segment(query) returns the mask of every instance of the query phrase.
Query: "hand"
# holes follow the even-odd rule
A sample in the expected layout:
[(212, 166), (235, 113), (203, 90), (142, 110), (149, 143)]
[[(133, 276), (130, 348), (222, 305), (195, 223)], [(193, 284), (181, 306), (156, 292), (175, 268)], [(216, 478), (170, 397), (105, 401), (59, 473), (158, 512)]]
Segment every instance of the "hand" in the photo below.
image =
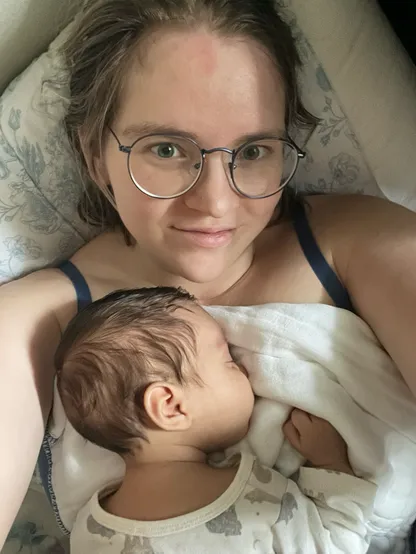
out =
[(332, 470), (350, 474), (354, 474), (350, 465), (347, 452), (347, 445), (341, 436), (329, 422), (298, 409), (294, 409), (291, 413), (289, 418), (283, 426), (283, 433), (292, 446), (309, 461), (311, 465), (317, 468)]

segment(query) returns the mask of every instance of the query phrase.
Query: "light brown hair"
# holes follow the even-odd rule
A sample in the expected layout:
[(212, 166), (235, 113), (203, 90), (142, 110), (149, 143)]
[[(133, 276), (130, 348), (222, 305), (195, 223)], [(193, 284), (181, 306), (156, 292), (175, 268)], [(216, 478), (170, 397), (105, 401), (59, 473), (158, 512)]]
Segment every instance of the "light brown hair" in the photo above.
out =
[[(79, 204), (79, 211), (83, 219), (91, 224), (109, 228), (122, 228), (128, 245), (134, 243), (111, 200), (111, 187), (104, 192), (89, 179), (87, 160), (101, 154), (108, 127), (117, 115), (123, 82), (139, 46), (154, 31), (172, 28), (188, 29), (203, 26), (222, 36), (253, 38), (272, 58), (284, 83), (286, 105), (285, 122), (287, 128), (312, 125), (317, 121), (305, 108), (300, 98), (297, 76), (300, 60), (290, 28), (279, 15), (277, 0), (88, 0), (79, 21), (63, 48), (65, 59), (70, 71), (70, 99), (65, 125), (69, 140), (79, 161), (85, 187), (85, 192)], [(290, 208), (291, 191), (286, 187), (280, 204), (281, 216)]]
[(161, 381), (183, 385), (191, 380), (198, 382), (197, 373), (189, 370), (195, 361), (196, 351), (195, 337), (192, 328), (176, 311), (196, 303), (195, 298), (183, 290), (171, 287), (152, 287), (115, 292), (87, 306), (70, 323), (63, 336), (55, 356), (58, 390), (68, 419), (74, 428), (86, 439), (102, 447), (120, 454), (126, 454), (146, 439), (146, 428), (149, 423), (143, 403), (144, 393), (151, 383)]

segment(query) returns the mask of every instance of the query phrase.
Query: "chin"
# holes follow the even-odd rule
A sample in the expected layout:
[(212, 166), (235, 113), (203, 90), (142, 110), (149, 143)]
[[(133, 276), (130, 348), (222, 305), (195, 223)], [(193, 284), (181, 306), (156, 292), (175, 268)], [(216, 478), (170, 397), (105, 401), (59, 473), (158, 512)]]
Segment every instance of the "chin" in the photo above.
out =
[(201, 284), (212, 282), (221, 277), (228, 268), (222, 259), (216, 259), (211, 256), (188, 256), (184, 256), (174, 264), (174, 273), (191, 282)]
[(223, 270), (213, 271), (212, 269), (208, 272), (202, 271), (197, 268), (194, 270), (187, 268), (180, 271), (180, 276), (190, 282), (201, 285), (211, 283), (222, 276)]

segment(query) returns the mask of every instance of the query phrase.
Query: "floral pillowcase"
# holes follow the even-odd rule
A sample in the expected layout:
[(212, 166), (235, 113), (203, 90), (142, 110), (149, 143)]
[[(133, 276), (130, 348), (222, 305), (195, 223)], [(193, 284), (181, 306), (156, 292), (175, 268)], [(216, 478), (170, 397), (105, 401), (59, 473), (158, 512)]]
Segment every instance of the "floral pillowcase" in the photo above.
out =
[(47, 51), (31, 64), (6, 90), (0, 100), (0, 283), (37, 269), (54, 264), (69, 257), (82, 245), (94, 235), (79, 218), (77, 212), (77, 202), (81, 192), (80, 180), (62, 124), (68, 97), (68, 77), (58, 50), (68, 31), (64, 30)]

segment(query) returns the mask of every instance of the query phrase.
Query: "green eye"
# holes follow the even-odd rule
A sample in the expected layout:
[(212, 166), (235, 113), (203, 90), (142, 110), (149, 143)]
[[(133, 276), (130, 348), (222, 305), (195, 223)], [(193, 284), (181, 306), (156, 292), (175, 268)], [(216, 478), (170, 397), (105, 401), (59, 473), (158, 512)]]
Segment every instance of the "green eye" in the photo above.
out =
[(238, 159), (245, 162), (252, 162), (261, 160), (272, 153), (268, 147), (264, 145), (258, 144), (248, 144), (239, 152)]
[(152, 150), (155, 154), (161, 158), (166, 159), (174, 158), (177, 151), (176, 147), (173, 144), (169, 143), (162, 143), (152, 148)]
[(254, 145), (250, 145), (245, 148), (242, 153), (242, 157), (246, 160), (248, 161), (252, 161), (256, 160), (261, 157), (261, 151), (259, 147)]

